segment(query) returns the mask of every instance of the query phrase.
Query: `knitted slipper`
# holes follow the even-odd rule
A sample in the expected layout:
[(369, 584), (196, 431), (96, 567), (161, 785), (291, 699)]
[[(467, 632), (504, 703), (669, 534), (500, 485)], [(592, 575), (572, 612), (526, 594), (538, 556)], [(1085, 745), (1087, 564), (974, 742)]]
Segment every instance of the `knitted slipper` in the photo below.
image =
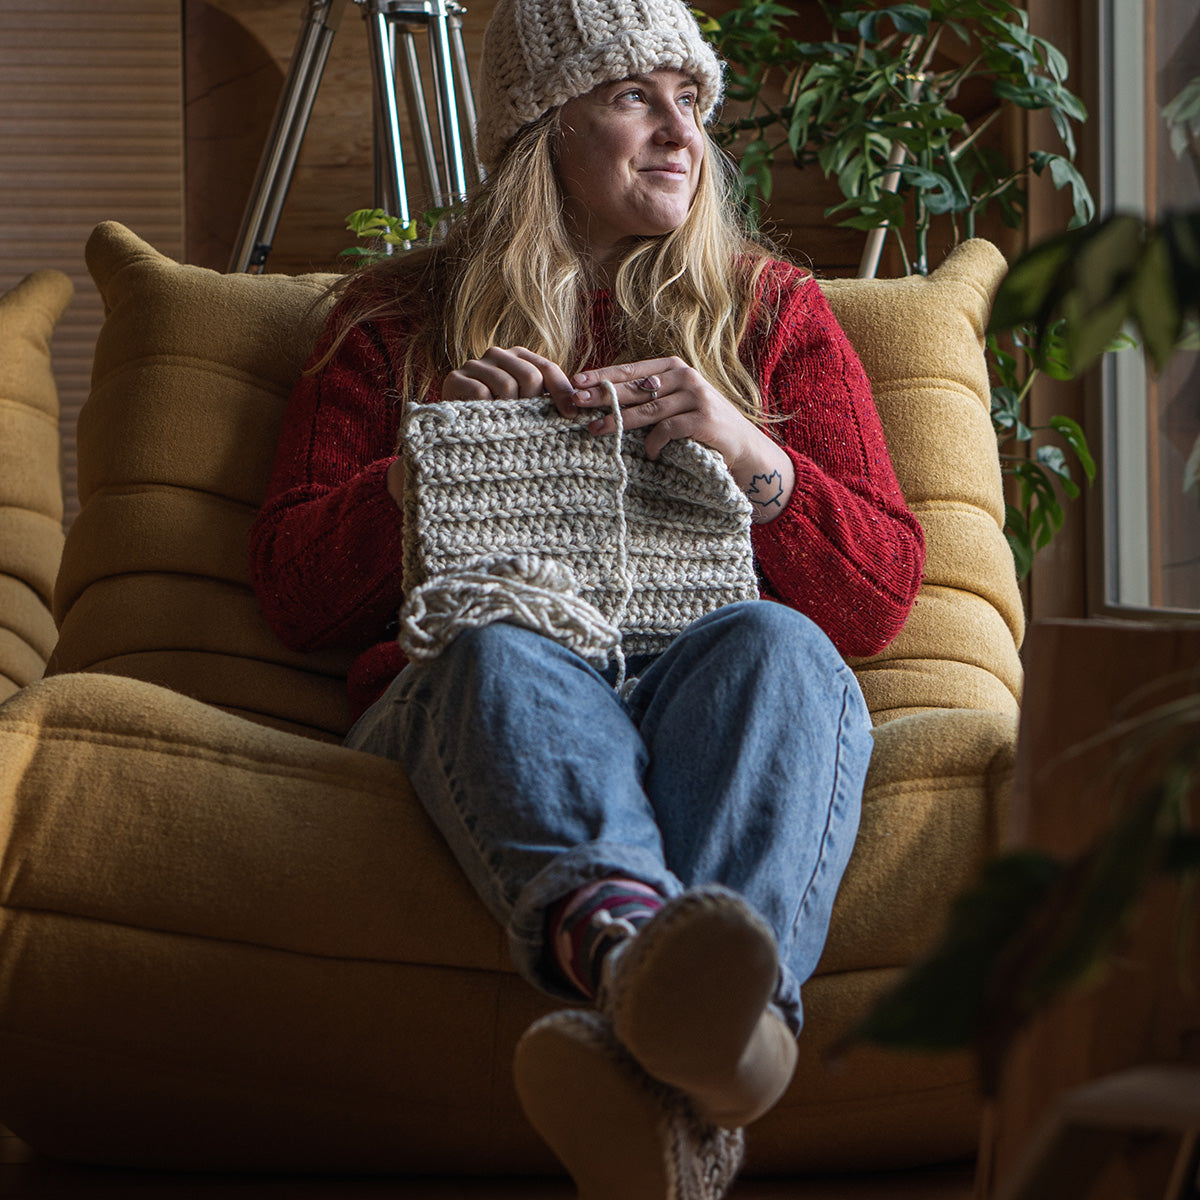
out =
[(718, 1200), (725, 1195), (743, 1161), (743, 1133), (718, 1128), (699, 1119), (684, 1097), (647, 1076), (616, 1039), (606, 1018), (594, 1011), (561, 1010), (531, 1025), (518, 1044), (514, 1060), (514, 1078), (523, 1109), (536, 1130), (554, 1151), (579, 1187), (579, 1200)]
[(768, 1008), (778, 976), (778, 954), (772, 931), (739, 895), (719, 885), (704, 885), (669, 901), (635, 936), (609, 954), (598, 1005), (611, 1018), (616, 1036), (651, 1076), (685, 1093), (701, 1117), (725, 1128), (738, 1128), (758, 1118), (777, 1102), (789, 1083), (796, 1065), (796, 1041), (779, 1016)]

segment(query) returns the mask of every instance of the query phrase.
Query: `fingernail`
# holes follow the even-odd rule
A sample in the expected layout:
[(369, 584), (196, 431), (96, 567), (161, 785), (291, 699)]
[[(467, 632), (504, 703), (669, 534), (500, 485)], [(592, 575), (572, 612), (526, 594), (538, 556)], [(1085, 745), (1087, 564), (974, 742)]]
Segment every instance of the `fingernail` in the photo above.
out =
[(601, 418), (590, 423), (588, 427), (593, 434), (597, 434), (601, 432), (605, 423), (605, 419)]
[(586, 385), (589, 377), (586, 373), (579, 373), (574, 378), (574, 382), (581, 386)]
[(579, 390), (576, 394), (578, 400), (585, 402), (591, 400), (592, 397), (590, 392), (586, 390)]

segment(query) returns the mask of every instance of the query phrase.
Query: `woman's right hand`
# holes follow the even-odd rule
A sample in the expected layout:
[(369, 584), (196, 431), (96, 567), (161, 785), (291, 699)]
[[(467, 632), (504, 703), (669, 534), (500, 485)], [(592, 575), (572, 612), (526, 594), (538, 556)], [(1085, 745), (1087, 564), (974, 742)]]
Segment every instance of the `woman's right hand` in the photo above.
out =
[(578, 411), (574, 402), (576, 389), (560, 366), (521, 346), (509, 348), (491, 347), (479, 359), (472, 359), (445, 377), (441, 394), (444, 401), (529, 398), (548, 394), (562, 416), (574, 416)]

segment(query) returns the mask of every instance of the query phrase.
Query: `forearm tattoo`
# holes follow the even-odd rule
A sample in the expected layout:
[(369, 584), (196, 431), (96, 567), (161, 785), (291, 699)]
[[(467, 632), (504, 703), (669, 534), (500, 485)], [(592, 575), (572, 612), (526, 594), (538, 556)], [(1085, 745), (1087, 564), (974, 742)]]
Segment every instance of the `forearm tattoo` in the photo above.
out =
[(768, 474), (754, 475), (746, 492), (753, 506), (753, 520), (758, 524), (770, 519), (782, 509), (782, 498), (784, 489), (782, 472), (775, 471)]

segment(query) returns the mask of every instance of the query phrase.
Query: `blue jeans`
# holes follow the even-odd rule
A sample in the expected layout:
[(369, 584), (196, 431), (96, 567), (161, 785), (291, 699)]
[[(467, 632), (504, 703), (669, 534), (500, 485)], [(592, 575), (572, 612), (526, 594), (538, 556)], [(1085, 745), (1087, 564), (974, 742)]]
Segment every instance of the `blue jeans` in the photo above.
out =
[(582, 885), (612, 874), (638, 879), (671, 897), (694, 885), (715, 881), (738, 891), (767, 920), (779, 941), (781, 968), (775, 1002), (795, 1033), (802, 1024), (800, 985), (813, 973), (824, 944), (833, 902), (857, 832), (864, 779), (872, 747), (871, 721), (856, 680), (823, 632), (807, 618), (777, 603), (752, 601), (726, 606), (691, 624), (662, 655), (630, 659), (629, 674), (639, 676), (626, 701), (611, 687), (616, 668), (601, 673), (575, 654), (538, 634), (504, 622), (463, 633), (435, 660), (407, 667), (347, 735), (346, 745), (397, 760), (481, 898), (506, 930), (517, 971), (549, 994), (579, 1000), (560, 974), (546, 943), (546, 911), (558, 900)]

